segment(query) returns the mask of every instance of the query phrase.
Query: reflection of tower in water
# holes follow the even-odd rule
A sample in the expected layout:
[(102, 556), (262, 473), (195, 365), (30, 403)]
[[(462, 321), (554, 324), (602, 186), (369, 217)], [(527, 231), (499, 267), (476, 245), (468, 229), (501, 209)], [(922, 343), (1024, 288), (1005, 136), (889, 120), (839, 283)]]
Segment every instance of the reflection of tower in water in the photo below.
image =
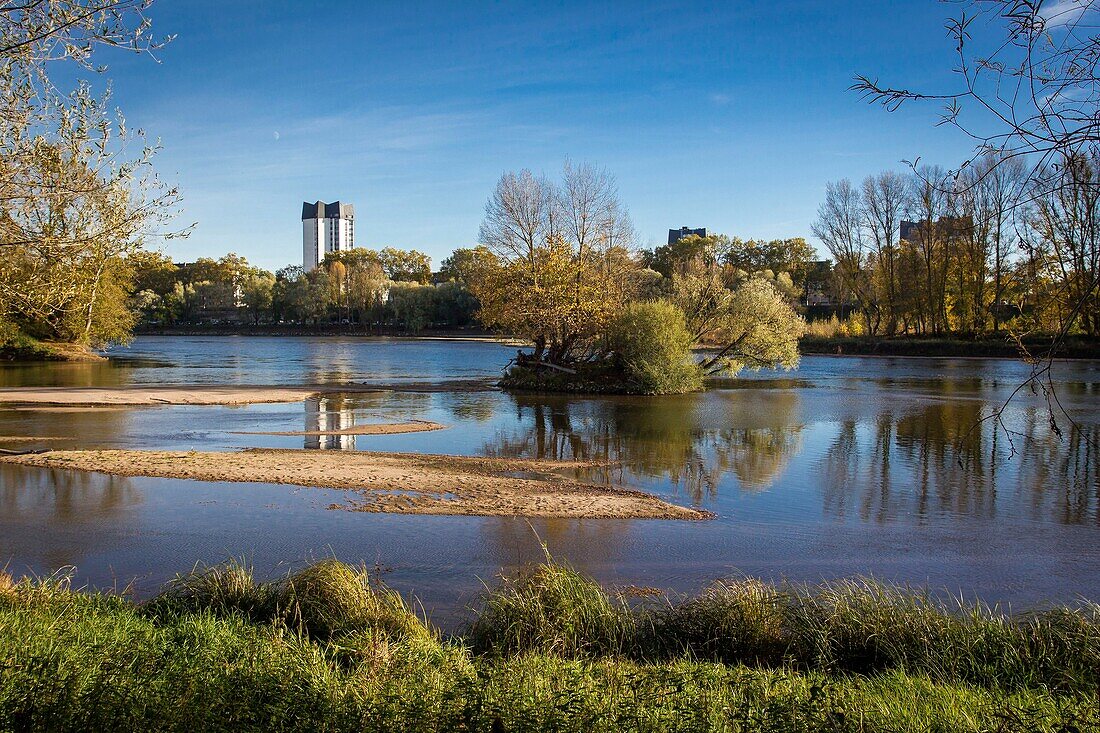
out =
[(343, 397), (317, 397), (305, 399), (305, 428), (304, 449), (340, 450), (355, 450), (355, 435), (331, 434), (354, 426), (353, 410), (345, 406)]

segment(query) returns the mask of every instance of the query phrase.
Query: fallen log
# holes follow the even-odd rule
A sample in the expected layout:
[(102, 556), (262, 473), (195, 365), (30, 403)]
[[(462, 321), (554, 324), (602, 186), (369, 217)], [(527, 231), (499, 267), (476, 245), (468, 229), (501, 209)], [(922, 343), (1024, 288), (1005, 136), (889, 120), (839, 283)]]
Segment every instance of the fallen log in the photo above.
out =
[(573, 375), (577, 374), (577, 370), (542, 361), (537, 361), (535, 365), (549, 368)]

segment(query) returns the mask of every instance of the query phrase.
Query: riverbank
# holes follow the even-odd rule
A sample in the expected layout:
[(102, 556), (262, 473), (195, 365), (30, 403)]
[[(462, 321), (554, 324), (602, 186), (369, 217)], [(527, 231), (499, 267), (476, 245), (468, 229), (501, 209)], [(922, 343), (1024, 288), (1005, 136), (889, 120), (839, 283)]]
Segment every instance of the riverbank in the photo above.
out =
[[(1018, 345), (1006, 335), (999, 338), (990, 336), (974, 339), (909, 337), (878, 338), (864, 337), (836, 337), (824, 338), (805, 336), (798, 341), (801, 354), (857, 356), (938, 357), (948, 358), (957, 357), (1006, 358), (1021, 359), (1023, 355)], [(1076, 337), (1065, 339), (1054, 355), (1059, 359), (1100, 359), (1100, 341)], [(1036, 357), (1044, 357), (1050, 349), (1050, 338), (1029, 337), (1023, 341), (1025, 347)]]
[(105, 361), (106, 357), (93, 351), (84, 345), (69, 343), (41, 341), (19, 334), (0, 342), (0, 361), (37, 362), (90, 362)]
[(1100, 630), (1094, 608), (1062, 608), (1025, 617), (1009, 617), (981, 608), (950, 609), (912, 591), (856, 581), (811, 588), (776, 587), (750, 580), (721, 584), (694, 598), (628, 599), (627, 592), (609, 593), (569, 568), (545, 564), (508, 579), (488, 592), (464, 633), (448, 638), (412, 612), (416, 605), (349, 566), (326, 561), (269, 583), (259, 583), (239, 564), (198, 570), (175, 580), (158, 596), (140, 606), (118, 595), (91, 595), (69, 590), (63, 577), (17, 583), (0, 576), (0, 729), (192, 731), (273, 730), (380, 731), (823, 731), (1096, 732), (1100, 727), (1096, 697)]
[(604, 465), (590, 462), (489, 458), (412, 453), (340, 452), (281, 449), (247, 449), (234, 452), (127, 450), (60, 450), (0, 456), (0, 463), (111, 474), (219, 482), (265, 483), (349, 490), (355, 496), (329, 508), (355, 511), (409, 514), (701, 520), (713, 516), (704, 511), (673, 505), (641, 491), (582, 482), (568, 477), (567, 472)]
[[(1019, 346), (1010, 336), (989, 334), (977, 338), (901, 336), (893, 337), (824, 337), (804, 336), (799, 339), (799, 350), (805, 354), (868, 356), (914, 356), (941, 357), (1022, 358)], [(181, 326), (138, 329), (138, 335), (178, 336), (281, 336), (304, 337), (311, 336), (369, 338), (407, 338), (419, 340), (490, 342), (521, 348), (530, 347), (528, 342), (478, 329), (429, 330), (414, 334), (398, 332), (380, 333), (344, 325), (335, 325), (312, 327), (279, 325), (251, 326), (240, 324), (222, 324), (206, 326)], [(1075, 336), (1065, 339), (1056, 353), (1057, 358), (1080, 359), (1100, 359), (1100, 341)], [(1031, 335), (1022, 340), (1032, 355), (1044, 356), (1050, 348), (1051, 335)]]
[(316, 325), (221, 323), (222, 324), (159, 326), (139, 326), (134, 332), (136, 336), (267, 336), (314, 337), (336, 336), (370, 338), (409, 338), (466, 341), (483, 341), (527, 346), (529, 342), (501, 335), (484, 328), (451, 328), (427, 329), (417, 332), (411, 332), (400, 329), (367, 327), (356, 324), (324, 324)]

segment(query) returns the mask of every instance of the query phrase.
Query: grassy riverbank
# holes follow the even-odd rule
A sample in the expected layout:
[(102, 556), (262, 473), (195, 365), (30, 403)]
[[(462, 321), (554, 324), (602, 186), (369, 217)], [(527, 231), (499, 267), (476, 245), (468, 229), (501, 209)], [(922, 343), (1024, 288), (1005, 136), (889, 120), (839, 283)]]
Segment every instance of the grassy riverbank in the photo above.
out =
[(106, 358), (97, 354), (85, 346), (78, 344), (42, 341), (15, 331), (0, 330), (0, 361), (102, 361)]
[(463, 634), (446, 638), (419, 619), (400, 597), (349, 568), (329, 560), (273, 583), (256, 584), (247, 571), (235, 565), (192, 574), (174, 581), (161, 595), (139, 606), (119, 596), (77, 594), (56, 581), (0, 585), (0, 730), (287, 730), (668, 731), (1100, 731), (1097, 690), (1100, 679), (1100, 622), (1095, 605), (1010, 618), (984, 609), (951, 609), (921, 595), (859, 581), (816, 588), (778, 588), (752, 581), (722, 584), (693, 599), (668, 601), (639, 593), (612, 596), (566, 567), (540, 566), (495, 588)]
[[(980, 337), (925, 337), (909, 336), (887, 337), (845, 336), (826, 337), (807, 335), (799, 338), (799, 351), (805, 354), (904, 356), (1010, 358), (1020, 358), (1020, 351), (1016, 343), (1006, 334), (998, 335), (988, 334)], [(391, 329), (379, 331), (356, 326), (329, 324), (316, 326), (224, 324), (165, 327), (144, 327), (137, 330), (137, 335), (188, 336), (292, 336), (409, 337), (460, 340), (495, 341), (517, 346), (526, 346), (528, 342), (501, 336), (480, 328), (428, 330), (413, 334)], [(1069, 337), (1057, 351), (1058, 358), (1077, 358), (1100, 359), (1100, 341), (1079, 337)], [(1044, 355), (1050, 347), (1051, 338), (1048, 334), (1025, 337), (1024, 343), (1034, 355)], [(560, 391), (580, 391), (601, 392), (614, 390), (596, 379), (594, 385), (589, 385), (583, 390), (569, 389)], [(559, 375), (551, 380), (568, 384), (570, 375)]]
[[(1019, 346), (1006, 335), (995, 337), (991, 335), (972, 339), (952, 337), (933, 338), (927, 337), (903, 337), (883, 338), (861, 337), (823, 337), (805, 336), (800, 339), (799, 347), (802, 354), (897, 356), (1011, 358), (1018, 359), (1022, 357)], [(1081, 337), (1069, 337), (1061, 344), (1054, 354), (1059, 358), (1100, 359), (1100, 341), (1092, 340)], [(1033, 356), (1044, 357), (1050, 349), (1051, 337), (1034, 337), (1025, 338), (1023, 343)]]

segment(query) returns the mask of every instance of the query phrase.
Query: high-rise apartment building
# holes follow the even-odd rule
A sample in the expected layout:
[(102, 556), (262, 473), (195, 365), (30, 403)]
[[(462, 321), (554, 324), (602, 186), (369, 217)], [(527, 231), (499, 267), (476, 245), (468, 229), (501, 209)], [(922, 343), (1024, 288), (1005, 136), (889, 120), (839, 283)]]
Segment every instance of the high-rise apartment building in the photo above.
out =
[(338, 202), (326, 204), (318, 200), (314, 203), (304, 202), (302, 212), (303, 238), (303, 266), (306, 271), (310, 271), (323, 261), (328, 253), (348, 250), (354, 247), (354, 205)]
[(668, 240), (667, 244), (671, 245), (686, 237), (691, 236), (707, 237), (707, 228), (696, 228), (682, 227), (679, 229), (669, 229)]

